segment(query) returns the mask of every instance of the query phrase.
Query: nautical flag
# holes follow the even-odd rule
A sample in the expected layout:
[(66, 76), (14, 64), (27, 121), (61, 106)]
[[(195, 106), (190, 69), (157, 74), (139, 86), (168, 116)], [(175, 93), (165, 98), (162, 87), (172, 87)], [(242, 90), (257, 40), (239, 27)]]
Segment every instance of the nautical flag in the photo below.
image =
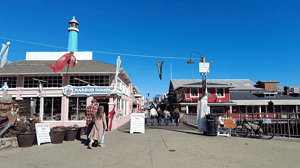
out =
[(10, 42), (7, 42), (7, 45), (3, 44), (2, 43), (3, 46), (0, 53), (0, 67), (3, 68), (3, 67), (7, 61), (8, 52), (10, 48)]
[(7, 82), (4, 82), (4, 86), (3, 84), (2, 89), (4, 91), (8, 90), (9, 86), (8, 88)]
[(162, 68), (163, 62), (159, 62), (161, 61), (159, 59), (157, 64), (156, 62), (156, 64), (158, 68), (159, 75), (160, 81), (162, 78)]
[(115, 81), (114, 90), (116, 90), (116, 88), (118, 80), (118, 76), (120, 69), (121, 59), (120, 61), (120, 56), (118, 56), (116, 70)]

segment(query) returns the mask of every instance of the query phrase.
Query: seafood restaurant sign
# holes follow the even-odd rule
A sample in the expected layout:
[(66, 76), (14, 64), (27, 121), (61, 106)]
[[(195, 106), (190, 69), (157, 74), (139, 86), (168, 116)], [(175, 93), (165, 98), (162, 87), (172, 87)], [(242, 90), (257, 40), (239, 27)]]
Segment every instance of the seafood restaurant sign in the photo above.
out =
[(66, 96), (79, 95), (93, 95), (106, 94), (110, 94), (112, 92), (113, 88), (114, 87), (107, 87), (91, 86), (86, 86), (76, 87), (69, 85), (63, 89), (63, 94), (68, 95)]

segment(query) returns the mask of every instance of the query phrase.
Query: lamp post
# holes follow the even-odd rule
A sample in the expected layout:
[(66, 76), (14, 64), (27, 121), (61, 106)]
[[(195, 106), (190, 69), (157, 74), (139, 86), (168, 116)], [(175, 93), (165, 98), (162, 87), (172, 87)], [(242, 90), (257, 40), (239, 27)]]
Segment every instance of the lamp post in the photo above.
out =
[(198, 53), (200, 56), (200, 60), (201, 62), (199, 64), (199, 69), (200, 75), (202, 78), (202, 90), (203, 96), (207, 95), (207, 91), (206, 78), (209, 72), (210, 64), (206, 63), (205, 62), (205, 57), (201, 57), (201, 53), (197, 51), (193, 51), (190, 55), (190, 60), (186, 63), (188, 64), (192, 64), (196, 63), (192, 60), (192, 54), (194, 53)]
[(196, 63), (192, 60), (192, 54), (194, 53), (198, 53), (200, 56), (199, 71), (202, 78), (202, 90), (203, 96), (200, 98), (199, 99), (197, 106), (197, 110), (198, 128), (198, 132), (206, 132), (206, 115), (210, 113), (210, 109), (208, 105), (207, 104), (207, 98), (208, 100), (207, 93), (207, 89), (206, 78), (209, 72), (210, 64), (209, 63), (205, 63), (205, 57), (201, 57), (201, 53), (197, 51), (193, 51), (190, 55), (190, 61), (187, 62), (187, 64), (192, 64)]

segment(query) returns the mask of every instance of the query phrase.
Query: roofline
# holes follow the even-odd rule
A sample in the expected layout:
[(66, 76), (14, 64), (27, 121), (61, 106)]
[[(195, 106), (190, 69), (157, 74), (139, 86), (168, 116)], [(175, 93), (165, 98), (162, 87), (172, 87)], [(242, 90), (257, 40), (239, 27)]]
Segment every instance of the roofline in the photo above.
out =
[(48, 74), (46, 75), (51, 74), (116, 74), (116, 72), (63, 72), (57, 73), (51, 72), (49, 73), (45, 72), (43, 73), (0, 73), (0, 75), (34, 75), (36, 74), (41, 75)]

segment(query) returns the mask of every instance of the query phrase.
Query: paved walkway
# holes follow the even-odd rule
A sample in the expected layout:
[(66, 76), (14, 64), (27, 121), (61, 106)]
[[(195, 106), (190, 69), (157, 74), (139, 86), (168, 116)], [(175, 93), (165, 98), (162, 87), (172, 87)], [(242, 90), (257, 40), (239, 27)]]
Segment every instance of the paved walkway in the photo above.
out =
[(38, 167), (44, 168), (53, 167), (68, 167), (72, 168), (76, 167), (119, 168), (126, 168), (130, 167), (135, 168), (149, 168), (153, 167), (158, 168), (201, 167), (224, 168), (261, 167), (299, 167), (300, 161), (300, 144), (298, 139), (289, 139), (275, 138), (271, 140), (264, 140), (253, 138), (224, 137), (208, 136), (198, 134), (196, 129), (184, 125), (176, 126), (172, 123), (168, 126), (146, 126), (145, 134), (136, 133), (132, 134), (129, 133), (129, 128), (130, 122), (116, 130), (107, 133), (105, 139), (106, 148), (95, 147), (91, 150), (87, 149), (84, 139), (72, 141), (65, 141), (61, 144), (44, 144), (40, 146), (35, 146), (27, 148), (16, 148), (0, 150), (0, 168), (17, 167), (27, 168)]

